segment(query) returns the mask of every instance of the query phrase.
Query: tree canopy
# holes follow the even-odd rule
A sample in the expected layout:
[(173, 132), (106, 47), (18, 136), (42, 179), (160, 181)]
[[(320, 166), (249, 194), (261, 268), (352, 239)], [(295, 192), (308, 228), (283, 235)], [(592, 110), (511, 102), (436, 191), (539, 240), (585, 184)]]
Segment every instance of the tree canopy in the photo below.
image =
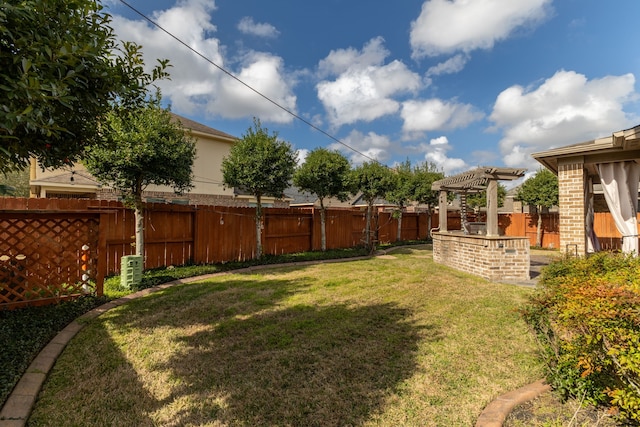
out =
[(325, 199), (334, 197), (342, 201), (347, 200), (349, 194), (348, 187), (348, 175), (350, 171), (350, 167), (348, 159), (338, 151), (332, 151), (322, 148), (318, 148), (311, 151), (307, 156), (304, 163), (296, 169), (293, 178), (294, 184), (303, 191), (306, 191), (315, 195), (319, 198), (322, 206)]
[(537, 208), (557, 206), (559, 197), (558, 182), (557, 176), (547, 169), (543, 168), (538, 170), (535, 175), (526, 180), (519, 188), (516, 196), (518, 200), (522, 201), (525, 205), (536, 206)]
[(409, 159), (399, 164), (395, 167), (391, 169), (391, 173), (390, 177), (389, 186), (384, 196), (387, 201), (396, 205), (400, 209), (404, 208), (407, 204), (415, 198), (415, 186), (417, 182), (413, 177), (413, 172)]
[[(140, 47), (128, 42), (118, 48), (108, 14), (103, 13), (99, 0), (13, 0), (0, 4), (0, 172), (19, 170), (28, 165), (30, 158), (35, 157), (43, 167), (57, 167), (77, 161), (84, 147), (100, 141), (101, 135), (100, 123), (111, 108), (113, 101), (127, 99), (131, 105), (146, 96), (146, 86), (151, 80), (144, 80)], [(166, 61), (161, 61), (160, 66), (154, 69), (151, 77), (158, 77), (166, 66)]]
[(284, 190), (290, 186), (296, 165), (297, 153), (288, 142), (278, 140), (277, 132), (270, 134), (267, 128), (262, 127), (259, 118), (254, 118), (254, 123), (241, 138), (231, 147), (229, 155), (224, 158), (222, 162), (223, 181), (226, 186), (245, 190), (256, 197), (256, 237), (257, 241), (256, 254), (258, 258), (262, 256), (261, 233), (262, 209), (262, 196), (268, 196), (278, 198), (284, 196)]
[(373, 246), (371, 232), (371, 220), (373, 208), (376, 199), (385, 197), (386, 193), (392, 188), (393, 180), (390, 170), (385, 166), (377, 162), (373, 161), (371, 162), (366, 162), (352, 170), (350, 181), (351, 181), (351, 190), (354, 195), (360, 193), (362, 198), (367, 202), (367, 213), (365, 231), (365, 245), (369, 250), (373, 250)]
[[(466, 196), (467, 204), (469, 207), (474, 208), (486, 207), (487, 203), (486, 194), (486, 189), (482, 191), (477, 193), (471, 193)], [(498, 182), (497, 194), (498, 200), (498, 206), (501, 207), (504, 205), (504, 201), (506, 197), (507, 191), (505, 186)]]
[(245, 134), (231, 148), (229, 155), (224, 158), (222, 163), (223, 177), (225, 185), (242, 189), (257, 197), (267, 196), (276, 197), (282, 197), (285, 189), (289, 187), (295, 168), (297, 154), (287, 142), (278, 140), (277, 133), (270, 134), (268, 129), (262, 127), (259, 119), (255, 118), (253, 127), (249, 128)]
[(433, 207), (438, 205), (438, 192), (431, 189), (433, 182), (443, 179), (445, 177), (443, 172), (438, 170), (436, 165), (433, 163), (424, 162), (424, 163), (416, 165), (413, 172), (413, 178), (415, 182), (414, 187), (414, 200), (420, 204), (426, 205), (429, 211)]
[(134, 207), (136, 216), (136, 253), (143, 256), (142, 209), (142, 193), (150, 185), (171, 186), (178, 194), (192, 188), (192, 168), (196, 153), (195, 140), (187, 135), (184, 128), (180, 124), (173, 121), (169, 111), (160, 107), (160, 99), (148, 103), (146, 107), (126, 112), (114, 110), (108, 114), (103, 124), (107, 144), (90, 146), (83, 161), (89, 172), (101, 182), (119, 190), (124, 197), (126, 203)]
[(521, 201), (526, 205), (536, 207), (538, 213), (537, 218), (536, 246), (542, 247), (542, 208), (549, 208), (553, 206), (557, 206), (559, 202), (559, 193), (558, 180), (557, 176), (547, 169), (543, 168), (537, 171), (535, 175), (526, 180), (519, 188), (516, 196), (517, 200)]
[(402, 226), (403, 212), (408, 204), (415, 199), (415, 189), (417, 182), (414, 178), (414, 171), (412, 170), (410, 160), (406, 160), (395, 167), (391, 169), (390, 185), (385, 194), (385, 199), (389, 202), (395, 204), (397, 207), (394, 212), (397, 222), (397, 231), (396, 238), (398, 241), (402, 240)]
[(322, 251), (326, 250), (326, 230), (325, 199), (334, 197), (342, 201), (347, 200), (348, 196), (348, 180), (350, 169), (350, 165), (348, 159), (343, 155), (337, 151), (332, 151), (322, 148), (318, 148), (311, 151), (307, 156), (304, 163), (296, 169), (293, 178), (294, 184), (303, 191), (306, 191), (317, 196), (320, 202), (321, 212), (321, 239)]

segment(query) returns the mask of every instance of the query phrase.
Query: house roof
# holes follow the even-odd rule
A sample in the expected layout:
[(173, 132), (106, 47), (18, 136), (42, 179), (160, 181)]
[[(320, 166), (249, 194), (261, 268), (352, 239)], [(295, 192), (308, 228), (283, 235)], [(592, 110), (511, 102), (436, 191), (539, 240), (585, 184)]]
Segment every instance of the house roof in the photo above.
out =
[(532, 157), (554, 173), (558, 174), (558, 163), (559, 159), (579, 156), (584, 157), (584, 164), (594, 164), (600, 162), (608, 162), (633, 159), (640, 160), (640, 124), (635, 127), (613, 133), (609, 136), (539, 152), (533, 153)]
[(234, 141), (238, 139), (237, 137), (231, 135), (213, 128), (207, 126), (192, 120), (176, 114), (172, 112), (170, 113), (175, 121), (179, 121), (183, 127), (192, 131), (193, 132), (201, 133), (202, 134), (215, 136), (220, 138), (227, 139)]

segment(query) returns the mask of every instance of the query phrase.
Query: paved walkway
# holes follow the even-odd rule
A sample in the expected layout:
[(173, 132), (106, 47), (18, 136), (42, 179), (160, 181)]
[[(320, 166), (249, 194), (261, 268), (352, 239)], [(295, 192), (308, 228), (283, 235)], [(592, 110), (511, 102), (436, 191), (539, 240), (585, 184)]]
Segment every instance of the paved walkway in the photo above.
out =
[[(37, 397), (45, 381), (57, 358), (71, 339), (82, 329), (87, 320), (97, 317), (111, 309), (148, 294), (174, 285), (196, 281), (219, 275), (257, 270), (263, 268), (273, 268), (280, 265), (267, 265), (229, 272), (225, 272), (177, 280), (150, 288), (142, 290), (102, 305), (81, 316), (66, 327), (38, 354), (12, 392), (0, 412), (0, 427), (24, 427), (27, 421)], [(541, 381), (532, 384), (500, 396), (487, 406), (477, 421), (476, 427), (500, 427), (506, 418), (514, 407), (529, 400), (550, 389)], [(541, 268), (549, 263), (551, 258), (547, 255), (531, 254), (531, 280), (512, 284), (523, 286), (535, 286), (540, 273)], [(384, 256), (388, 253), (401, 247), (396, 247), (386, 251), (379, 251), (376, 256)], [(322, 262), (339, 262), (344, 260), (327, 260)], [(306, 262), (301, 264), (311, 264), (316, 262)]]

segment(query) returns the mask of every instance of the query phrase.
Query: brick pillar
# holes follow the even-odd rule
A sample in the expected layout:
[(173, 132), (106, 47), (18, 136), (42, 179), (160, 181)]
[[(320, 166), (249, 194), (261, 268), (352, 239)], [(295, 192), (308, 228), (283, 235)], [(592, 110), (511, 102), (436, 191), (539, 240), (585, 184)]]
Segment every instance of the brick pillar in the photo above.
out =
[(581, 157), (577, 158), (560, 159), (558, 165), (559, 195), (559, 216), (560, 250), (566, 252), (580, 256), (585, 256), (587, 252), (586, 237), (586, 208), (584, 202), (584, 192), (586, 176), (586, 172), (584, 168), (584, 159)]

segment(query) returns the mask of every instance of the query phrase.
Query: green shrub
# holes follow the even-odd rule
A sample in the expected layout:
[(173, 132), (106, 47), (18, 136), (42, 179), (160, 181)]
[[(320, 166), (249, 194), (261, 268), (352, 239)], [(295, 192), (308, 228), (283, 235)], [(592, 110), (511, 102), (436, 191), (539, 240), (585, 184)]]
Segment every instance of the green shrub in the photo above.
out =
[(640, 424), (640, 259), (620, 254), (600, 253), (586, 258), (567, 258), (554, 262), (543, 272), (540, 289), (532, 296), (523, 310), (523, 315), (539, 337), (548, 366), (548, 382), (565, 397), (584, 398), (587, 403), (610, 406), (619, 412), (620, 417), (634, 424)]

